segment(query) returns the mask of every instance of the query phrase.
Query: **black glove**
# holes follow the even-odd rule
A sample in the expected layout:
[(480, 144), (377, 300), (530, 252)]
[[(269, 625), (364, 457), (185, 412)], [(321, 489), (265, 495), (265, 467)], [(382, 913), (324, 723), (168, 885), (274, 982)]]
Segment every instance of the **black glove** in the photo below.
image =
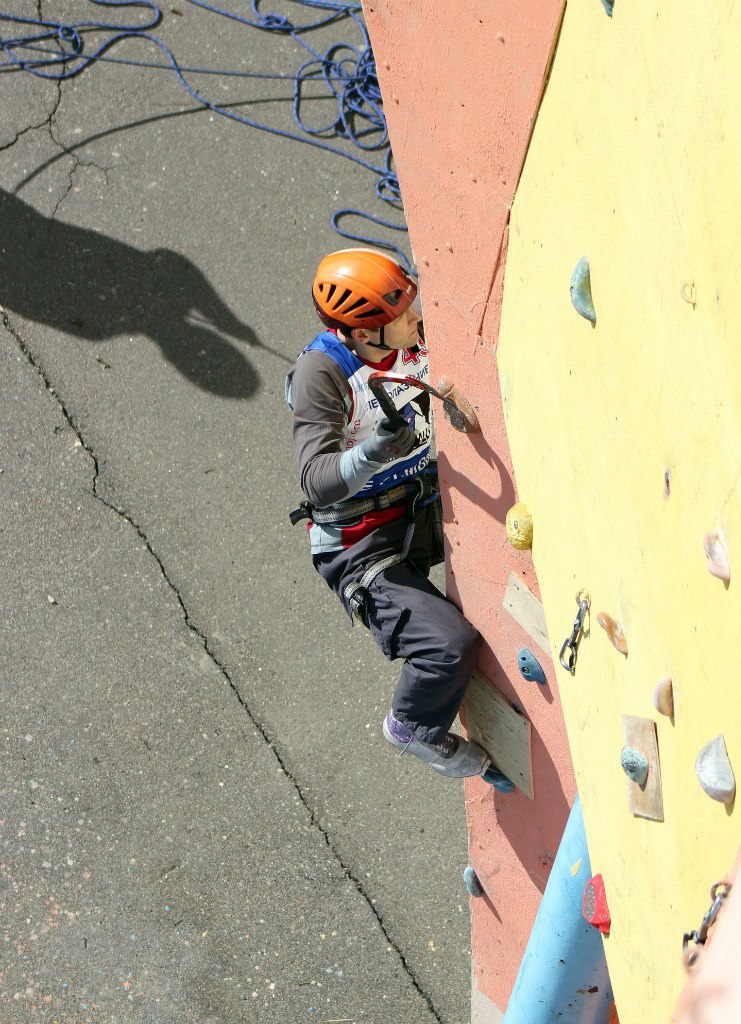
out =
[(416, 435), (405, 422), (394, 428), (387, 417), (375, 426), (374, 435), (362, 442), (363, 453), (368, 461), (383, 464), (408, 455), (413, 450), (416, 444)]

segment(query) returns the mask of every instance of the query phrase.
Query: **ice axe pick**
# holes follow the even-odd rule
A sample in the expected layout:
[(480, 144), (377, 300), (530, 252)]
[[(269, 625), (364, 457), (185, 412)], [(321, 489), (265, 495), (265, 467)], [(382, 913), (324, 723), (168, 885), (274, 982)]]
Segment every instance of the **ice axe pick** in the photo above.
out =
[(428, 384), (410, 376), (404, 376), (374, 372), (368, 377), (368, 384), (385, 415), (393, 426), (399, 426), (405, 422), (399, 411), (395, 406), (385, 388), (384, 384), (396, 384), (423, 390), (443, 402), (443, 412), (453, 428), (464, 433), (472, 433), (480, 430), (478, 420), (471, 404), (448, 378), (443, 377), (439, 380), (437, 389)]

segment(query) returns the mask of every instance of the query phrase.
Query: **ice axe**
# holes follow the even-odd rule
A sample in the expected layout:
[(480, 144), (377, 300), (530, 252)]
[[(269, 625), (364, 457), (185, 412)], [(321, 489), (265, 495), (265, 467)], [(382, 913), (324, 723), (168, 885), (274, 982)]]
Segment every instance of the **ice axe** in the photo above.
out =
[(437, 389), (411, 376), (400, 376), (378, 372), (373, 372), (368, 378), (368, 384), (385, 415), (393, 427), (398, 427), (406, 422), (385, 389), (384, 384), (397, 384), (423, 390), (442, 401), (444, 414), (453, 428), (463, 433), (472, 433), (480, 430), (478, 420), (472, 406), (449, 379), (444, 377), (439, 380)]

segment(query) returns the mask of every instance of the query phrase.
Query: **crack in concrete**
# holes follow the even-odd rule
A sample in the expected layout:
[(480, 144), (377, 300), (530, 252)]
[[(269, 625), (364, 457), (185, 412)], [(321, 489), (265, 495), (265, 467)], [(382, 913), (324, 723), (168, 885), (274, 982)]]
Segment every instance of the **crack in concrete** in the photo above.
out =
[(0, 152), (3, 152), (15, 146), (22, 137), (32, 131), (48, 127), (49, 123), (49, 118), (39, 123), (30, 125), (18, 131), (15, 136), (11, 141), (0, 146)]
[[(61, 82), (58, 82), (56, 99), (53, 108), (47, 116), (40, 122), (29, 126), (20, 130), (12, 141), (4, 145), (0, 146), (0, 152), (6, 151), (16, 145), (20, 138), (32, 131), (47, 128), (51, 131), (51, 123), (58, 110), (61, 100)], [(42, 0), (37, 0), (37, 21), (43, 21)], [(7, 73), (20, 74), (26, 74), (30, 73), (19, 67), (15, 70)]]
[(74, 177), (80, 167), (93, 167), (103, 174), (107, 186), (109, 183), (108, 173), (113, 167), (102, 167), (90, 160), (83, 160), (71, 149), (67, 147), (54, 136), (55, 119), (62, 101), (62, 80), (58, 80), (57, 84), (58, 98), (55, 108), (47, 123), (49, 134), (52, 141), (60, 150), (60, 155), (67, 155), (72, 159), (73, 163), (68, 175), (68, 181), (66, 189), (61, 197), (57, 202), (49, 218), (50, 221), (54, 221), (60, 208), (75, 186)]
[[(6, 151), (16, 145), (21, 138), (32, 131), (47, 128), (51, 132), (51, 123), (58, 110), (61, 99), (61, 90), (58, 83), (57, 95), (53, 108), (45, 118), (41, 121), (23, 128), (17, 132), (13, 140), (1, 146), (0, 147), (0, 152)], [(22, 70), (14, 73), (24, 73)]]
[[(106, 185), (110, 184), (108, 174), (114, 168), (101, 166), (91, 160), (83, 160), (74, 152), (75, 146), (71, 148), (67, 147), (56, 138), (54, 132), (55, 124), (62, 100), (62, 92), (63, 80), (56, 80), (56, 95), (53, 107), (47, 116), (42, 120), (19, 130), (11, 141), (0, 146), (0, 153), (8, 150), (15, 146), (21, 138), (30, 132), (37, 130), (47, 129), (52, 142), (61, 151), (55, 159), (59, 159), (65, 155), (70, 157), (73, 161), (72, 166), (68, 174), (68, 181), (66, 189), (61, 197), (57, 202), (50, 216), (50, 221), (54, 220), (61, 206), (75, 186), (74, 177), (80, 167), (93, 167), (103, 174)], [(38, 20), (43, 20), (41, 5), (41, 0), (38, 0)], [(21, 68), (17, 73), (24, 73)]]
[(425, 1002), (438, 1024), (444, 1024), (431, 999), (424, 990), (407, 958), (388, 932), (382, 917), (362, 882), (345, 862), (309, 801), (299, 781), (289, 770), (285, 759), (265, 728), (257, 719), (241, 695), (227, 668), (214, 651), (208, 638), (192, 621), (181, 594), (170, 578), (164, 565), (144, 531), (129, 513), (108, 501), (98, 493), (100, 466), (96, 454), (86, 441), (59, 393), (17, 327), (13, 324), (4, 308), (0, 304), (0, 323), (14, 339), (24, 357), (37, 373), (48, 393), (54, 398), (62, 415), (93, 462), (94, 471), (92, 492), (95, 499), (126, 521), (134, 530), (159, 568), (162, 577), (177, 601), (187, 626), (228, 684), (253, 727), (258, 731), (276, 759), (280, 768), (295, 789), (309, 817), (310, 823), (321, 835), (327, 848), (341, 869), (346, 879), (351, 882), (372, 913), (388, 946), (396, 953), (410, 981), (418, 994)]

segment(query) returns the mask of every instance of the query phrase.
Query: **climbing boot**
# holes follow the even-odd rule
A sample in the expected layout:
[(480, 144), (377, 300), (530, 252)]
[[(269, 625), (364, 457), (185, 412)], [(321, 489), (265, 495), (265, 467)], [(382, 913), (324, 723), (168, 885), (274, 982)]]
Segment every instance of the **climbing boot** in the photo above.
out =
[(491, 763), (487, 752), (477, 744), (451, 733), (435, 744), (425, 743), (415, 738), (413, 731), (396, 720), (390, 711), (383, 724), (384, 737), (403, 752), (409, 752), (426, 763), (441, 775), (454, 778), (460, 778), (484, 775)]
[(428, 744), (416, 739), (412, 730), (401, 723), (389, 712), (383, 724), (384, 737), (403, 752), (408, 751), (431, 766), (438, 773), (446, 776), (459, 778), (479, 776), (502, 793), (510, 793), (515, 789), (514, 784), (494, 766), (485, 750), (474, 742), (449, 733), (438, 744)]

